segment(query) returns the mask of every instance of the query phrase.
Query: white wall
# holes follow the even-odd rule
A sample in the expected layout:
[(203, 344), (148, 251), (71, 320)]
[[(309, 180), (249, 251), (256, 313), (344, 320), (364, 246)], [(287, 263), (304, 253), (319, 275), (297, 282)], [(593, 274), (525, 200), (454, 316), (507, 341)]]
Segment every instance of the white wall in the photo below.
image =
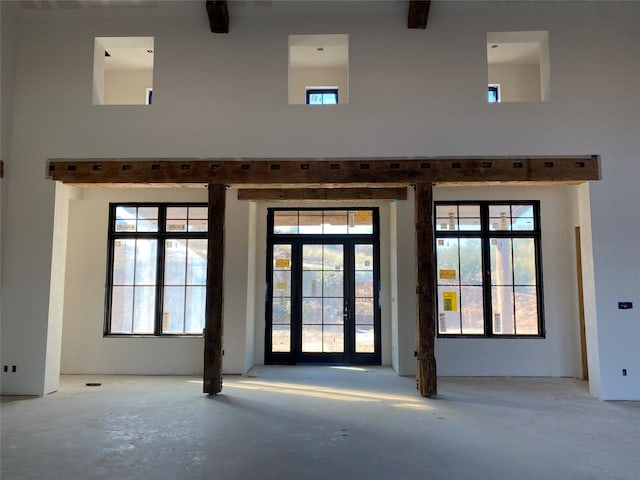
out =
[(306, 87), (338, 87), (338, 100), (339, 104), (344, 104), (349, 103), (349, 95), (348, 80), (349, 82), (348, 68), (290, 68), (289, 79), (289, 104), (306, 104)]
[(142, 374), (200, 374), (203, 367), (203, 338), (117, 337), (104, 337), (105, 301), (105, 286), (107, 263), (108, 209), (110, 202), (207, 202), (207, 190), (202, 188), (165, 189), (155, 188), (138, 189), (130, 188), (113, 189), (101, 188), (88, 188), (81, 191), (69, 205), (67, 245), (66, 280), (64, 288), (64, 319), (62, 343), (61, 372), (70, 374), (91, 373), (115, 374), (119, 373)]
[[(3, 300), (3, 266), (5, 254), (6, 214), (8, 202), (6, 183), (11, 173), (9, 160), (11, 152), (13, 117), (13, 96), (15, 68), (15, 19), (7, 7), (6, 2), (0, 2), (0, 60), (1, 64), (0, 73), (0, 158), (4, 163), (4, 178), (0, 178), (0, 306)], [(5, 384), (11, 374), (5, 374), (1, 368), (6, 364), (10, 365), (11, 359), (3, 357), (0, 366), (0, 383)], [(6, 335), (1, 335), (8, 330), (2, 328), (2, 311), (0, 307), (0, 339), (2, 343), (0, 348), (4, 348)]]
[(540, 200), (541, 206), (543, 291), (546, 339), (478, 339), (438, 338), (436, 342), (436, 354), (438, 374), (448, 376), (472, 375), (483, 376), (547, 376), (580, 377), (581, 373), (576, 279), (574, 229), (576, 188), (569, 186), (544, 187), (480, 187), (436, 188), (434, 192), (434, 200)]
[(153, 87), (153, 70), (106, 70), (104, 77), (104, 105), (146, 105), (146, 89)]
[[(458, 155), (602, 155), (602, 180), (589, 186), (593, 271), (594, 315), (586, 328), (597, 329), (598, 359), (592, 357), (594, 375), (600, 374), (602, 398), (640, 399), (640, 320), (638, 316), (640, 257), (637, 252), (640, 224), (637, 219), (640, 142), (640, 30), (640, 5), (632, 2), (434, 2), (428, 30), (406, 30), (406, 5), (377, 2), (374, 9), (340, 7), (337, 3), (316, 16), (288, 1), (266, 10), (235, 9), (233, 31), (227, 35), (211, 35), (199, 6), (193, 15), (162, 17), (163, 1), (153, 13), (127, 14), (113, 19), (108, 12), (24, 11), (16, 32), (15, 94), (11, 153), (3, 186), (8, 210), (2, 219), (5, 238), (2, 271), (2, 363), (17, 362), (19, 372), (3, 379), (3, 393), (43, 394), (49, 309), (55, 188), (45, 177), (46, 158), (55, 157), (313, 157)], [(504, 103), (500, 109), (486, 103), (486, 32), (548, 29), (551, 41), (551, 102)], [(339, 108), (307, 109), (288, 105), (287, 35), (320, 32), (349, 34), (349, 104)], [(154, 35), (156, 48), (154, 87), (162, 92), (152, 108), (91, 106), (93, 47), (95, 36), (131, 36)], [(556, 350), (546, 371), (565, 373), (565, 353)], [(399, 229), (405, 242), (409, 214), (398, 204)], [(413, 355), (413, 341), (399, 333), (401, 356)], [(528, 342), (506, 341), (514, 359)], [(399, 295), (409, 291), (412, 278), (400, 275)], [(618, 300), (633, 301), (636, 308), (624, 311), (616, 309)], [(446, 356), (438, 359), (439, 369), (448, 363)], [(416, 300), (412, 294), (406, 308), (413, 308)], [(564, 319), (566, 309), (556, 314)]]
[(489, 65), (488, 70), (488, 84), (500, 84), (501, 102), (520, 102), (541, 101), (540, 69), (540, 65)]

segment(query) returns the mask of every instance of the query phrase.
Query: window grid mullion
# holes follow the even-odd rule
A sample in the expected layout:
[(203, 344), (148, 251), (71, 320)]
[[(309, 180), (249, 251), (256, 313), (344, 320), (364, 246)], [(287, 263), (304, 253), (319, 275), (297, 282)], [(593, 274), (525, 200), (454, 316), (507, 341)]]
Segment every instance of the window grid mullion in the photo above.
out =
[(513, 303), (512, 307), (513, 313), (513, 327), (514, 335), (518, 334), (517, 330), (516, 307), (515, 284), (515, 266), (514, 245), (513, 241), (515, 237), (512, 237), (510, 243), (511, 267), (511, 277), (512, 283), (511, 281), (512, 299)]
[(493, 307), (492, 281), (491, 268), (491, 256), (490, 252), (491, 246), (491, 238), (489, 226), (489, 208), (487, 203), (480, 203), (480, 209), (482, 242), (481, 240), (483, 264), (483, 300), (485, 304), (484, 314), (485, 334), (488, 338), (494, 336)]
[(182, 333), (186, 332), (187, 303), (187, 296), (188, 274), (188, 270), (189, 262), (188, 264), (189, 246), (189, 240), (187, 237), (185, 240), (186, 249), (185, 247), (184, 265), (185, 267), (184, 271), (185, 273), (183, 289), (184, 290), (183, 294), (184, 294), (183, 310)]
[(165, 245), (165, 241), (163, 238), (163, 234), (166, 228), (166, 205), (158, 205), (158, 229), (156, 233), (157, 252), (156, 265), (156, 284), (155, 288), (156, 296), (154, 318), (154, 335), (161, 335), (163, 331), (164, 305), (164, 270), (166, 250)]
[[(460, 292), (460, 296), (458, 300), (459, 306), (459, 312), (458, 316), (459, 330), (461, 335), (463, 334), (462, 317), (462, 297), (461, 268), (461, 258), (460, 260), (461, 252), (461, 248), (460, 237), (457, 240), (457, 265), (459, 274), (457, 275), (458, 279), (458, 291)], [(458, 223), (459, 221), (459, 206), (458, 208)]]

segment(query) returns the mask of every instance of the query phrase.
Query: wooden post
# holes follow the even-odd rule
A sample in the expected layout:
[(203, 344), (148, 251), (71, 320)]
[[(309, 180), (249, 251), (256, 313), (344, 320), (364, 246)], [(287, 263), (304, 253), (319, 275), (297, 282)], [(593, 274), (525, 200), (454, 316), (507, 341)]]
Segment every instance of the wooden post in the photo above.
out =
[(222, 389), (223, 324), (223, 283), (224, 249), (225, 195), (225, 186), (218, 184), (209, 184), (208, 189), (209, 194), (208, 211), (208, 235), (206, 305), (204, 340), (204, 359), (203, 392), (212, 395), (219, 393)]
[(588, 361), (587, 352), (585, 315), (584, 300), (583, 274), (582, 267), (581, 244), (581, 231), (579, 226), (575, 226), (575, 233), (576, 254), (577, 266), (577, 280), (578, 292), (579, 314), (580, 337), (581, 343), (581, 353), (583, 376), (582, 375), (583, 380), (589, 380), (588, 367)]
[(421, 395), (429, 397), (437, 395), (437, 378), (436, 374), (435, 345), (436, 310), (435, 305), (435, 268), (432, 184), (428, 183), (416, 184), (415, 191), (416, 259), (417, 327), (416, 331), (417, 339), (417, 387)]

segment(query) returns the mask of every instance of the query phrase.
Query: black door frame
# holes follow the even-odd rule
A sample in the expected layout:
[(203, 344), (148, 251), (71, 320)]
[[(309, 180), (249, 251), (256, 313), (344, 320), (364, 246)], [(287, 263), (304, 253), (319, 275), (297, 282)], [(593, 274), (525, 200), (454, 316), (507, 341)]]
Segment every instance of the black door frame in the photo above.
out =
[[(265, 364), (295, 364), (300, 363), (381, 365), (380, 259), (379, 207), (331, 207), (279, 208), (268, 208), (267, 219), (266, 292), (265, 301)], [(344, 248), (344, 298), (350, 304), (347, 318), (345, 320), (345, 351), (341, 353), (316, 353), (302, 352), (301, 347), (302, 324), (301, 317), (302, 267), (299, 262), (302, 257), (302, 246), (306, 244), (342, 244)], [(373, 234), (273, 234), (275, 211), (321, 211), (355, 210), (364, 210), (371, 211), (373, 215)], [(354, 247), (359, 244), (368, 244), (373, 246), (374, 316), (374, 353), (355, 353), (355, 316), (353, 302), (355, 298), (355, 280)], [(274, 287), (272, 283), (273, 263), (273, 245), (291, 245), (291, 281), (292, 285), (291, 296), (291, 304), (299, 306), (291, 314), (291, 352), (272, 352), (271, 322), (272, 316), (272, 303)]]

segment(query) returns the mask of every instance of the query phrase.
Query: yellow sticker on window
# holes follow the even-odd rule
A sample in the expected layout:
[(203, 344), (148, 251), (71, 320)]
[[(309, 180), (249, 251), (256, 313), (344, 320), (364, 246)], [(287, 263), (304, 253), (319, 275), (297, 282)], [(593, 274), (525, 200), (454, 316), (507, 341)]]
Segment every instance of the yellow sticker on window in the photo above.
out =
[(288, 268), (290, 264), (290, 259), (286, 258), (280, 258), (275, 260), (275, 267), (278, 268)]
[(355, 212), (356, 220), (359, 222), (370, 222), (371, 220), (372, 212), (369, 210), (358, 210)]
[(443, 305), (445, 311), (457, 311), (457, 292), (443, 292)]
[(452, 280), (456, 279), (456, 270), (454, 269), (443, 269), (439, 270), (439, 278), (442, 279)]
[(279, 290), (287, 290), (288, 288), (288, 283), (286, 282), (276, 282), (276, 289)]

